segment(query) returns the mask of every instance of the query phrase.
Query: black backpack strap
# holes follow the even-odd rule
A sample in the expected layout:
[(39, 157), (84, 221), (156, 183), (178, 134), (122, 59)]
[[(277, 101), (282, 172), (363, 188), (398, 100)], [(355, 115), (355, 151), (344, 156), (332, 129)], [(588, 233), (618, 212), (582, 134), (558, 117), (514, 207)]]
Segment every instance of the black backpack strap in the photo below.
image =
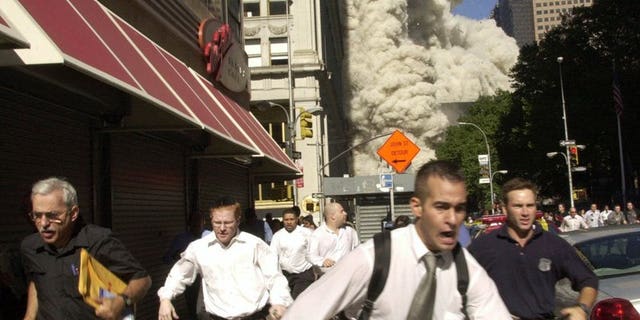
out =
[(389, 231), (384, 231), (374, 235), (373, 239), (375, 256), (374, 257), (374, 266), (373, 271), (367, 291), (367, 297), (364, 303), (359, 319), (361, 320), (365, 320), (369, 319), (374, 303), (384, 288), (388, 276), (391, 257), (390, 258), (391, 248), (391, 240)]
[(458, 290), (462, 298), (462, 311), (465, 317), (465, 319), (469, 319), (467, 311), (467, 291), (469, 282), (469, 278), (468, 269), (465, 256), (459, 242), (453, 250), (454, 259), (456, 266), (458, 283), (457, 284)]

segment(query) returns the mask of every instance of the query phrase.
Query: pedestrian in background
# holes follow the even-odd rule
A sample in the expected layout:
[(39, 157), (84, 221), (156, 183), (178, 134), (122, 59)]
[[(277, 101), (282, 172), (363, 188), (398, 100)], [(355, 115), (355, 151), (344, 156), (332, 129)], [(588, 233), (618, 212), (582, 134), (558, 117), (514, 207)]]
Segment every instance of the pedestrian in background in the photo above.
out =
[(313, 265), (308, 257), (309, 253), (309, 243), (312, 232), (311, 230), (297, 225), (299, 217), (291, 207), (283, 211), (283, 218), (284, 228), (274, 234), (270, 247), (278, 256), (279, 265), (288, 282), (293, 300), (315, 280)]
[[(203, 230), (204, 223), (202, 215), (197, 212), (193, 212), (190, 216), (188, 222), (188, 230), (175, 236), (163, 258), (164, 264), (172, 265), (179, 260), (182, 253), (191, 242), (201, 238)], [(198, 297), (200, 289), (200, 279), (196, 279), (193, 284), (185, 288), (184, 295), (188, 313), (188, 319), (197, 320), (197, 313)]]
[(340, 203), (333, 202), (326, 205), (324, 212), (325, 223), (319, 226), (312, 234), (309, 249), (311, 262), (319, 268), (320, 275), (326, 272), (329, 268), (333, 267), (335, 263), (360, 244), (357, 233), (352, 227), (346, 225), (347, 219), (347, 214)]
[(560, 227), (560, 230), (564, 232), (572, 231), (581, 229), (581, 228), (585, 229), (589, 228), (582, 216), (578, 215), (575, 207), (571, 207), (568, 215), (564, 217)]
[(250, 207), (245, 210), (244, 215), (244, 220), (240, 224), (240, 230), (251, 234), (265, 241), (269, 244), (273, 235), (273, 231), (267, 222), (257, 217), (256, 211), (254, 207)]
[[(38, 232), (26, 237), (22, 242), (21, 250), (25, 271), (29, 282), (27, 307), (24, 319), (120, 319), (127, 308), (132, 309), (134, 304), (142, 299), (151, 285), (151, 279), (139, 263), (118, 239), (112, 237), (111, 230), (85, 223), (81, 217), (76, 190), (70, 183), (62, 179), (53, 177), (36, 182), (33, 186), (31, 194), (32, 210), (29, 215), (36, 227)], [(99, 307), (94, 310), (92, 306), (86, 304), (78, 291), (80, 256), (81, 249), (85, 249), (96, 259), (127, 284), (123, 293), (112, 298), (102, 298)]]
[(398, 228), (405, 227), (411, 224), (411, 219), (406, 215), (400, 215), (398, 216), (397, 216), (394, 222), (394, 228)]
[(302, 217), (301, 222), (302, 222), (302, 226), (309, 229), (313, 231), (314, 230), (318, 227), (317, 226), (314, 221), (312, 215), (309, 215)]
[[(483, 269), (465, 249), (461, 249), (466, 259), (470, 281), (466, 294), (467, 299), (466, 309), (457, 287), (457, 266), (452, 253), (457, 244), (457, 231), (465, 219), (467, 193), (461, 170), (456, 166), (446, 161), (433, 161), (421, 167), (416, 176), (414, 194), (410, 201), (411, 210), (416, 219), (414, 224), (390, 231), (390, 263), (384, 288), (373, 304), (370, 319), (386, 320), (391, 319), (463, 319), (465, 310), (470, 319), (510, 319), (509, 314), (498, 293), (495, 285)], [(345, 309), (352, 317), (362, 308), (374, 269), (374, 243), (369, 240), (344, 257), (336, 266), (313, 284), (297, 298), (285, 314), (284, 319), (324, 320)], [(419, 289), (421, 281), (426, 275), (433, 276), (436, 283), (430, 304), (420, 298), (413, 303), (414, 296)], [(435, 258), (435, 269), (428, 270), (423, 260), (429, 255)]]
[(627, 222), (626, 218), (624, 214), (621, 210), (621, 206), (617, 204), (614, 207), (614, 212), (610, 213), (607, 220), (607, 224), (610, 225), (616, 225), (627, 224)]
[(600, 212), (597, 207), (597, 204), (593, 203), (594, 204), (591, 204), (590, 208), (585, 214), (584, 218), (589, 228), (595, 228), (600, 227), (604, 225), (604, 221)]
[(574, 290), (579, 291), (579, 295), (574, 305), (560, 310), (561, 316), (574, 320), (585, 320), (597, 296), (598, 278), (584, 263), (570, 244), (555, 234), (545, 231), (536, 220), (536, 212), (537, 186), (528, 180), (515, 178), (506, 182), (502, 188), (502, 198), (506, 208), (507, 220), (501, 228), (475, 239), (468, 249), (495, 281), (501, 296), (510, 312), (517, 319), (554, 319), (555, 297), (555, 285), (560, 279), (569, 278)]
[(639, 223), (640, 221), (639, 221), (637, 213), (634, 207), (634, 204), (630, 201), (626, 204), (627, 210), (625, 211), (625, 215), (628, 223), (631, 224)]
[(608, 224), (606, 223), (609, 216), (613, 211), (611, 210), (610, 209), (609, 205), (604, 205), (603, 210), (601, 210), (601, 214), (604, 225)]
[(262, 320), (269, 316), (278, 320), (292, 301), (286, 279), (279, 270), (277, 257), (263, 240), (239, 229), (241, 214), (239, 203), (232, 198), (224, 197), (215, 200), (210, 209), (210, 215), (213, 228), (213, 233), (191, 243), (183, 253), (180, 260), (174, 264), (163, 286), (158, 291), (160, 302), (158, 320), (167, 320), (179, 318), (171, 301), (184, 291), (185, 287), (193, 283), (199, 274), (202, 278), (202, 290), (205, 308), (210, 320), (232, 319), (236, 318)]

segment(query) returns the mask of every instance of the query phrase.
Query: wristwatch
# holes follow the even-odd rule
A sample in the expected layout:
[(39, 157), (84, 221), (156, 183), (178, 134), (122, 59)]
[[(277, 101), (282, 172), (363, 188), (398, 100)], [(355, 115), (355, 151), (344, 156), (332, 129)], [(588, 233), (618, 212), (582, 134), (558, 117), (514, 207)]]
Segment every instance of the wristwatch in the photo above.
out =
[(120, 294), (121, 298), (122, 297), (126, 307), (131, 307), (133, 305), (133, 301), (132, 300), (128, 295), (124, 294)]

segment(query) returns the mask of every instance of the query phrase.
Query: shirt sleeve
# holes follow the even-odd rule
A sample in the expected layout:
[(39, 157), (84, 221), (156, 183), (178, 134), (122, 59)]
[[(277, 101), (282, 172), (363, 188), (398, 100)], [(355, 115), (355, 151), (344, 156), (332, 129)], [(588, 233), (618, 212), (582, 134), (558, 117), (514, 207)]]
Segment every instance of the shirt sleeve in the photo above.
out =
[(193, 245), (189, 245), (182, 255), (182, 257), (172, 267), (165, 281), (164, 286), (159, 289), (157, 293), (160, 299), (167, 299), (172, 300), (178, 295), (184, 292), (186, 286), (193, 284), (198, 274), (198, 270), (195, 255), (195, 248)]
[(308, 254), (307, 258), (309, 262), (316, 266), (322, 266), (324, 261), (324, 257), (319, 254), (319, 244), (320, 240), (317, 231), (314, 231), (309, 238), (309, 243)]
[(467, 293), (467, 312), (471, 320), (476, 320), (511, 319), (510, 313), (502, 300), (497, 288), (494, 282), (485, 271), (471, 255), (465, 252), (465, 256), (469, 270), (469, 285)]
[(257, 242), (258, 264), (266, 282), (267, 289), (269, 290), (269, 301), (271, 305), (278, 305), (289, 306), (293, 300), (290, 294), (290, 291), (287, 280), (280, 271), (278, 264), (278, 257), (264, 242)]
[(322, 320), (329, 319), (340, 311), (354, 307), (360, 307), (365, 298), (367, 287), (372, 274), (373, 262), (367, 257), (364, 249), (361, 247), (353, 251), (342, 259), (326, 273), (298, 296), (294, 302), (288, 309), (285, 314), (283, 320), (296, 320), (300, 319), (311, 320)]
[(271, 228), (267, 222), (265, 220), (264, 223), (264, 228), (265, 234), (264, 238), (265, 242), (269, 244), (271, 241), (273, 236), (273, 232)]
[(143, 278), (149, 275), (147, 272), (124, 245), (121, 241), (115, 238), (109, 236), (97, 242), (89, 248), (89, 252), (112, 272), (125, 282), (128, 282), (133, 279)]
[(562, 273), (571, 280), (573, 290), (579, 291), (585, 287), (590, 287), (598, 290), (599, 281), (597, 277), (580, 258), (577, 253), (575, 248), (574, 248), (563, 240), (557, 245), (562, 252), (563, 252), (561, 261), (562, 263)]

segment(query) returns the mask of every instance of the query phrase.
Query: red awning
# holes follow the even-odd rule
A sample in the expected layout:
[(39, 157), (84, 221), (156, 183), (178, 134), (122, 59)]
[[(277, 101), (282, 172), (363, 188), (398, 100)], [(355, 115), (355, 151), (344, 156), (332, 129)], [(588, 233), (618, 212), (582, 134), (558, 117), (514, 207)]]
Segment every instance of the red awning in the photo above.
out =
[[(65, 65), (112, 85), (170, 113), (191, 127), (203, 129), (211, 133), (213, 139), (210, 154), (220, 157), (245, 154), (266, 158), (273, 165), (261, 170), (266, 173), (298, 173), (295, 165), (249, 112), (214, 88), (211, 83), (96, 1), (82, 0), (18, 0), (59, 50)], [(142, 116), (135, 117), (132, 125), (143, 127), (147, 124)]]
[(18, 32), (9, 24), (8, 19), (5, 18), (5, 14), (0, 6), (0, 50), (2, 49), (29, 48), (29, 42)]

